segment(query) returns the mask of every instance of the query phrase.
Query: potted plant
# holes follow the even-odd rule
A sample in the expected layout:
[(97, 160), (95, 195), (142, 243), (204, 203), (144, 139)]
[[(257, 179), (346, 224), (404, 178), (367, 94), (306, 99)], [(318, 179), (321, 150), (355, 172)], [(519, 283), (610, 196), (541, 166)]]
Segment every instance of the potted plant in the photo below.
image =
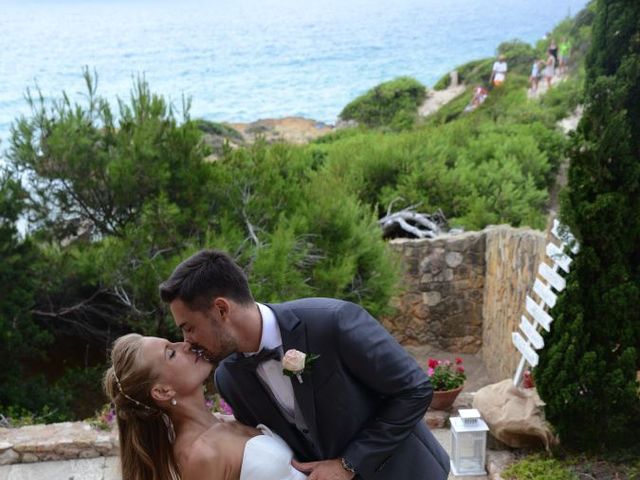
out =
[(430, 379), (434, 392), (433, 398), (429, 408), (437, 410), (444, 410), (450, 408), (460, 392), (462, 391), (466, 377), (463, 361), (460, 357), (456, 357), (455, 364), (448, 360), (439, 360), (431, 358), (428, 359), (428, 369), (427, 373)]

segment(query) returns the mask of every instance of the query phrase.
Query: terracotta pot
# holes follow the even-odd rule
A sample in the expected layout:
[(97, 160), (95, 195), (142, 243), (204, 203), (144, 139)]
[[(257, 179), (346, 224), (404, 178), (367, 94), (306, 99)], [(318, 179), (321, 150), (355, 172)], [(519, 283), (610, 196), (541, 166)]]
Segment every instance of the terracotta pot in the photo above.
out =
[(444, 391), (434, 391), (434, 393), (429, 409), (434, 410), (446, 410), (450, 408), (459, 394), (463, 389), (463, 385), (455, 389)]

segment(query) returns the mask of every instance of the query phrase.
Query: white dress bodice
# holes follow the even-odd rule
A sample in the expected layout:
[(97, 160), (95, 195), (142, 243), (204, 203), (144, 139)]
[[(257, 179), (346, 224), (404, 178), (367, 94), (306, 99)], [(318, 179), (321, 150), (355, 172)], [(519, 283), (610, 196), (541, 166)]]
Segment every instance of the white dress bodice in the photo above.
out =
[(284, 440), (270, 430), (265, 426), (261, 424), (257, 428), (264, 434), (253, 437), (246, 443), (243, 458), (240, 477), (240, 480), (303, 480), (307, 478), (306, 475), (296, 470), (291, 464), (293, 453)]

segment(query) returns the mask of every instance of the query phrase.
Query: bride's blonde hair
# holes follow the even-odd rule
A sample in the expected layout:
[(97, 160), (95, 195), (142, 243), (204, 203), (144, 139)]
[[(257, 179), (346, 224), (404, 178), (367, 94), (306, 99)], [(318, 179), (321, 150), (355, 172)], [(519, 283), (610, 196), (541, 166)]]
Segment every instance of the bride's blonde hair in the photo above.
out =
[(179, 480), (180, 476), (175, 460), (167, 426), (163, 417), (163, 412), (154, 402), (151, 396), (151, 388), (157, 377), (150, 365), (144, 365), (140, 357), (143, 336), (136, 334), (129, 334), (119, 338), (114, 342), (111, 353), (111, 365), (105, 373), (103, 382), (104, 390), (115, 406), (119, 436), (120, 459), (123, 479), (130, 480)]

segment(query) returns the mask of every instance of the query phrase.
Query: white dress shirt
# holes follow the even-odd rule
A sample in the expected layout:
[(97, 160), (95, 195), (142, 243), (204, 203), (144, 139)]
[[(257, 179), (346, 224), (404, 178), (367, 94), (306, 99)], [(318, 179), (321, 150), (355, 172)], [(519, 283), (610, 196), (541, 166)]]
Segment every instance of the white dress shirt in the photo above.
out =
[[(294, 403), (295, 399), (293, 389), (290, 378), (282, 373), (282, 362), (274, 359), (259, 363), (256, 372), (261, 379), (267, 386), (282, 409), (286, 410), (293, 417), (295, 408)], [(272, 310), (265, 305), (256, 302), (262, 318), (262, 333), (260, 345), (258, 351), (245, 355), (255, 355), (264, 348), (271, 349), (282, 347), (282, 339), (280, 331), (275, 315)]]

